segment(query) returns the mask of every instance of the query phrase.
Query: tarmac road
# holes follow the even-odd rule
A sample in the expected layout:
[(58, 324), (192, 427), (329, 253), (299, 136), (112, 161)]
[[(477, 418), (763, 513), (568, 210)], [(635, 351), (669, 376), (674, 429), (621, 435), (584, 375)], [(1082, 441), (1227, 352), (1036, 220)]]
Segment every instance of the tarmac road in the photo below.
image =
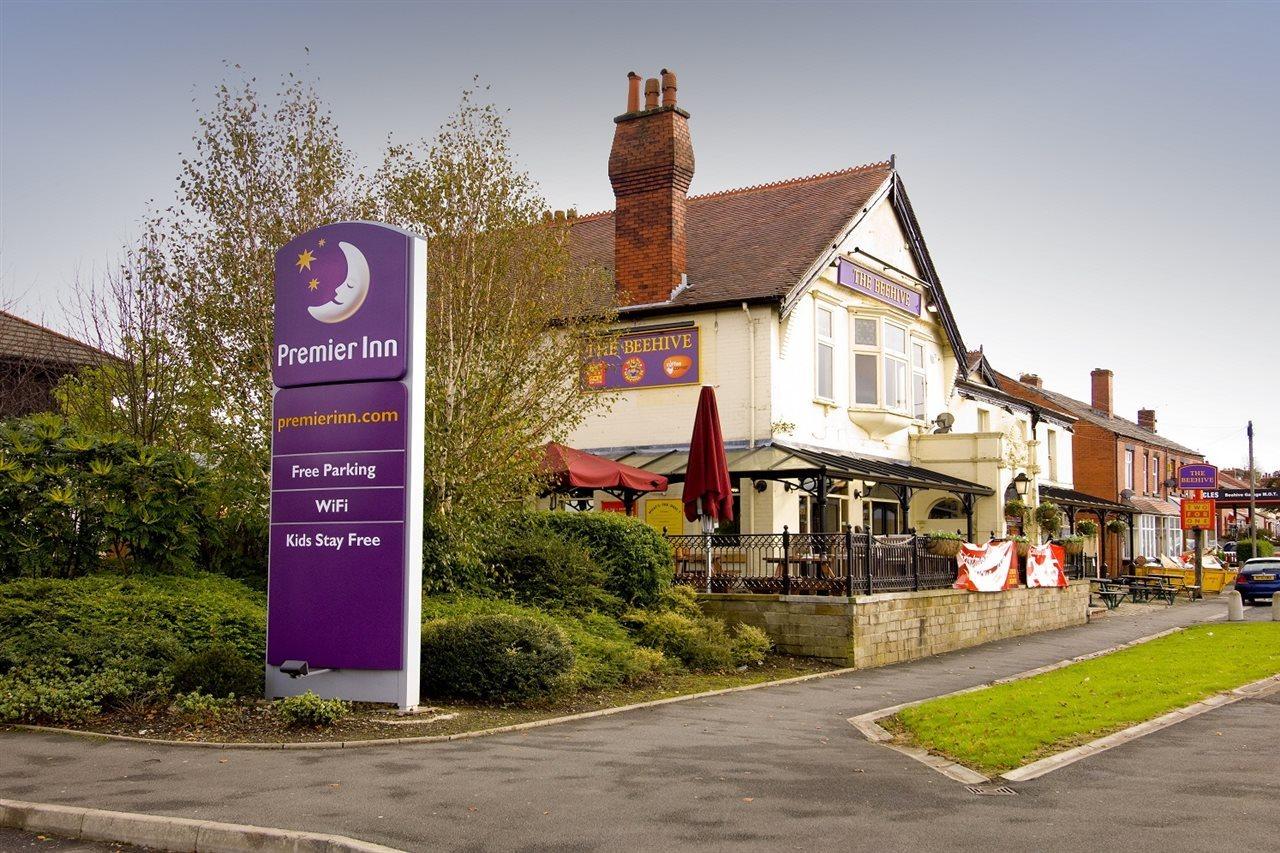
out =
[[(0, 734), (0, 797), (338, 833), (409, 850), (661, 850), (687, 846), (757, 850), (845, 849), (918, 852), (923, 849), (1050, 850), (1275, 850), (1280, 698), (1248, 699), (1014, 787), (1015, 796), (978, 796), (913, 760), (867, 742), (847, 722), (847, 717), (903, 701), (943, 693), (1221, 614), (1225, 605), (1215, 602), (1158, 606), (1085, 626), (1002, 642), (912, 663), (801, 684), (738, 693), (494, 737), (448, 743), (353, 750), (248, 751), (149, 746), (14, 731)], [(1267, 609), (1253, 608), (1249, 619), (1269, 617)]]

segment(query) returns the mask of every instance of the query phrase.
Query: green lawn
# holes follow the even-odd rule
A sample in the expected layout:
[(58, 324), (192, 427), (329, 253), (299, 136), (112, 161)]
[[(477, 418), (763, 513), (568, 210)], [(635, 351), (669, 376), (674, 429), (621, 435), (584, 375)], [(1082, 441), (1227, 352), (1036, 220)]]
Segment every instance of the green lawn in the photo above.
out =
[(991, 776), (1196, 702), (1201, 699), (1280, 672), (1280, 622), (1202, 625), (1127, 649), (1030, 678), (917, 705), (879, 722), (903, 741), (920, 746)]

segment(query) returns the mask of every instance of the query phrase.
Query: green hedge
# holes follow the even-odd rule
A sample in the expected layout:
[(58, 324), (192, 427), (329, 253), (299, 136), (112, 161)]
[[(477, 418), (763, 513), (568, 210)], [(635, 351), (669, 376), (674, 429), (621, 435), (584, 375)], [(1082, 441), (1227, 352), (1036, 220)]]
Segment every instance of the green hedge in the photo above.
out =
[(514, 537), (493, 549), (487, 560), (493, 585), (520, 601), (553, 609), (562, 607), (575, 611), (598, 609), (620, 612), (622, 608), (621, 600), (605, 591), (606, 574), (583, 545), (538, 528)]
[(1244, 539), (1238, 541), (1236, 553), (1240, 563), (1256, 557), (1270, 557), (1274, 555), (1275, 551), (1274, 545), (1269, 541), (1262, 539), (1254, 540)]
[(579, 513), (562, 511), (529, 514), (529, 523), (540, 526), (561, 537), (582, 544), (606, 573), (605, 590), (628, 604), (640, 607), (654, 606), (662, 590), (669, 584), (674, 570), (673, 553), (670, 545), (663, 536), (639, 520), (612, 513)]
[(424, 694), (434, 697), (506, 702), (524, 702), (546, 697), (565, 689), (574, 660), (573, 649), (563, 632), (540, 619), (504, 614), (459, 616), (432, 621), (424, 625), (422, 640)]
[(234, 662), (207, 677), (226, 677), (245, 690), (249, 666), (265, 658), (265, 597), (236, 581), (214, 575), (122, 577), (108, 573), (75, 579), (25, 579), (0, 584), (0, 719), (53, 720), (75, 719), (104, 706), (152, 693), (167, 694), (186, 657), (216, 645), (223, 649), (215, 654)]

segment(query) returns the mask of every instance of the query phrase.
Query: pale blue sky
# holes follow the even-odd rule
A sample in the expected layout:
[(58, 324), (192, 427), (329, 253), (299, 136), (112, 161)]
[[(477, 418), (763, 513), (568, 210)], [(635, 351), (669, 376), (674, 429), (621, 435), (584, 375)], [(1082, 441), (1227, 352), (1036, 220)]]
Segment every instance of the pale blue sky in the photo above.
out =
[(612, 208), (605, 168), (615, 115), (623, 108), (627, 70), (650, 76), (665, 66), (679, 73), (681, 103), (691, 111), (697, 169), (692, 192), (705, 192), (850, 166), (896, 154), (967, 344), (983, 344), (998, 370), (1037, 372), (1058, 391), (1087, 399), (1091, 367), (1116, 370), (1116, 409), (1132, 418), (1142, 405), (1157, 409), (1160, 432), (1204, 451), (1222, 466), (1244, 461), (1243, 421), (1256, 420), (1261, 464), (1280, 468), (1280, 285), (1269, 250), (1280, 233), (1279, 99), (1280, 3), (1140, 4), (389, 3), (1, 3), (0, 15), (0, 299), (18, 297), (18, 312), (63, 326), (61, 305), (76, 272), (102, 265), (129, 236), (148, 200), (170, 198), (182, 153), (189, 151), (195, 108), (207, 105), (225, 58), (271, 86), (287, 70), (311, 74), (364, 165), (375, 165), (388, 134), (406, 140), (432, 134), (475, 73), (491, 84), (494, 101), (509, 107), (514, 147), (554, 207)]

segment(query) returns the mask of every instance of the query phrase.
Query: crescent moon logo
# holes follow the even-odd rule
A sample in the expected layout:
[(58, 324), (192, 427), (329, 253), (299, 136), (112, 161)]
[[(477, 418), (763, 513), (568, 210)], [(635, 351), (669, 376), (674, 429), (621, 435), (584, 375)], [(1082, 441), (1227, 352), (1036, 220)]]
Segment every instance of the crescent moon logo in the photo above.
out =
[(339, 242), (339, 247), (345, 256), (347, 264), (347, 275), (342, 284), (337, 288), (334, 298), (325, 304), (308, 307), (308, 311), (314, 319), (331, 324), (341, 322), (353, 316), (360, 308), (367, 297), (370, 285), (370, 270), (366, 259), (359, 249), (347, 242)]

